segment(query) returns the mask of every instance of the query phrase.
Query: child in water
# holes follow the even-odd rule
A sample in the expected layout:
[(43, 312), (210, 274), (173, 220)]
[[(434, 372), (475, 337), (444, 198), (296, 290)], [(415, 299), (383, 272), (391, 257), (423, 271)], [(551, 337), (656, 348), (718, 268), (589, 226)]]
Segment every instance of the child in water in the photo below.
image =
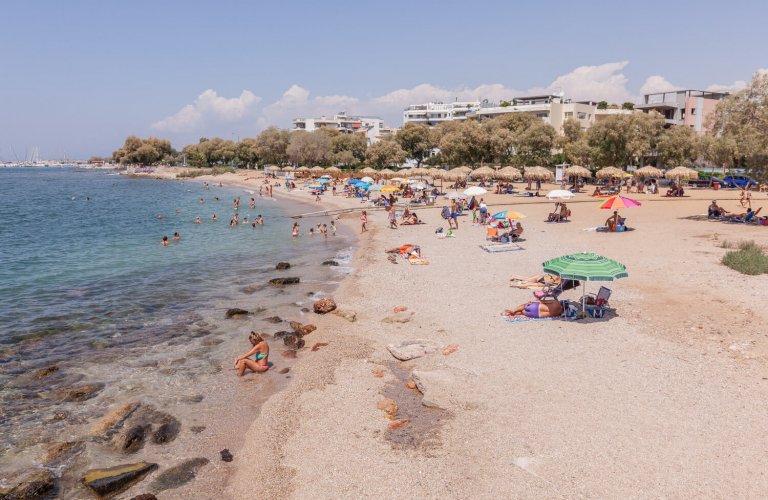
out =
[[(264, 338), (252, 331), (249, 336), (248, 339), (252, 346), (251, 350), (235, 359), (235, 368), (238, 372), (238, 376), (242, 377), (247, 369), (258, 373), (267, 371), (269, 368), (268, 358), (269, 352), (269, 346)], [(250, 356), (254, 356), (254, 359), (250, 359)]]

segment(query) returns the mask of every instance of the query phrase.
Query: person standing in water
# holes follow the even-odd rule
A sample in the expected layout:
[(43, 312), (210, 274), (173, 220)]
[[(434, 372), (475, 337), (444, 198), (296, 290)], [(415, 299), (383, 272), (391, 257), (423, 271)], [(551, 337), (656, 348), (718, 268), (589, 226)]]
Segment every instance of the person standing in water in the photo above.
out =
[(362, 214), (360, 219), (361, 221), (361, 232), (366, 232), (367, 230), (367, 226), (366, 228), (367, 222), (367, 212), (363, 209)]
[(294, 223), (292, 230), (292, 234), (293, 238), (298, 238), (299, 236), (299, 225), (298, 223)]
[(333, 220), (330, 223), (330, 228), (332, 235), (333, 236), (334, 236), (335, 238), (337, 229)]

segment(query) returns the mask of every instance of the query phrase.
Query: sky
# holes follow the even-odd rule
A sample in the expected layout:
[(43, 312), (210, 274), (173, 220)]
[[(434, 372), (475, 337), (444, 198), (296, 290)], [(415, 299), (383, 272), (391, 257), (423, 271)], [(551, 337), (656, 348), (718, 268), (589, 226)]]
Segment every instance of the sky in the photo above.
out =
[(487, 99), (495, 101), (533, 93), (563, 91), (568, 98), (615, 102), (635, 101), (644, 93), (682, 88), (737, 90), (757, 71), (768, 68), (768, 42), (764, 28), (768, 5), (764, 0), (700, 1), (678, 0), (631, 2), (584, 0), (517, 1), (509, 0), (440, 1), (296, 0), (274, 2), (204, 1), (4, 0), (0, 10), (0, 161), (25, 160), (36, 147), (41, 158), (54, 159), (110, 155), (128, 135), (168, 137), (178, 149), (203, 137), (250, 138), (268, 126), (290, 127), (292, 118), (346, 113), (382, 117), (391, 126), (401, 126), (403, 107), (420, 102)]

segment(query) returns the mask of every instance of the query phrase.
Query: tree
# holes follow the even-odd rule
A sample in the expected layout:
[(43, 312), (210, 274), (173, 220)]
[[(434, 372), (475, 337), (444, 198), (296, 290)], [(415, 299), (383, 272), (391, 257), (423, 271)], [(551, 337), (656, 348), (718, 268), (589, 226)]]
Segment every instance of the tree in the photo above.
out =
[(365, 159), (366, 150), (368, 146), (367, 142), (367, 138), (364, 133), (357, 133), (347, 134), (340, 133), (331, 138), (331, 143), (332, 159), (334, 164), (339, 164), (349, 166), (359, 163), (362, 163)]
[(768, 177), (768, 73), (756, 73), (748, 86), (742, 90), (721, 100), (711, 117), (708, 124), (713, 134), (723, 139), (718, 145), (725, 150), (735, 145), (734, 155), (750, 174), (761, 179)]
[(290, 132), (286, 130), (273, 127), (269, 127), (260, 133), (256, 139), (256, 147), (258, 156), (260, 160), (266, 163), (280, 165), (286, 163), (288, 159), (287, 152), (287, 148), (290, 141)]
[(430, 129), (424, 124), (406, 123), (404, 127), (397, 132), (395, 139), (402, 149), (406, 152), (408, 156), (416, 161), (419, 167), (423, 160), (429, 156), (434, 146), (430, 139)]
[(664, 130), (660, 136), (656, 147), (659, 159), (667, 166), (676, 166), (696, 158), (696, 134), (691, 128), (684, 126), (674, 126)]
[(258, 163), (259, 159), (258, 148), (258, 144), (256, 138), (244, 138), (235, 144), (236, 159), (240, 161), (245, 168), (255, 167)]
[(608, 109), (608, 105), (607, 101), (599, 101), (597, 105), (597, 109), (602, 110)]
[(123, 147), (113, 152), (112, 158), (116, 163), (125, 164), (154, 165), (163, 162), (171, 162), (177, 153), (172, 147), (170, 141), (154, 137), (144, 139), (134, 136), (129, 136), (125, 141)]
[(286, 153), (289, 159), (298, 164), (321, 164), (328, 165), (331, 161), (331, 134), (320, 130), (312, 132), (308, 132), (300, 130), (290, 133), (290, 141), (286, 149)]
[(634, 110), (634, 103), (630, 102), (624, 102), (621, 107), (622, 109), (627, 110)]
[(587, 141), (591, 149), (591, 158), (596, 166), (617, 166), (621, 168), (634, 160), (642, 162), (644, 158), (656, 155), (655, 149), (659, 137), (663, 131), (664, 121), (660, 114), (653, 112), (648, 114), (642, 113), (612, 116), (594, 124), (587, 132)]
[(370, 145), (367, 150), (366, 155), (366, 162), (371, 165), (376, 167), (383, 168), (390, 165), (399, 164), (403, 163), (407, 157), (406, 153), (397, 142), (390, 140), (381, 140)]
[(588, 143), (586, 135), (582, 129), (579, 121), (573, 118), (569, 118), (563, 122), (563, 135), (555, 138), (555, 146), (562, 150), (566, 162), (582, 165), (588, 164), (591, 153), (591, 149)]

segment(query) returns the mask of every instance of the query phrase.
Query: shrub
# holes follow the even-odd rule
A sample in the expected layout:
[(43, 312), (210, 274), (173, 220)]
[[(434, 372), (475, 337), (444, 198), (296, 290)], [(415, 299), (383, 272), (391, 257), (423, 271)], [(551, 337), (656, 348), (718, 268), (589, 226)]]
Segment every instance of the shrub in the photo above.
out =
[[(768, 273), (768, 257), (760, 247), (753, 241), (742, 241), (737, 244), (739, 250), (733, 250), (726, 253), (722, 259), (722, 263), (728, 267), (743, 274), (752, 275), (756, 275)], [(724, 243), (723, 248), (729, 248)]]

